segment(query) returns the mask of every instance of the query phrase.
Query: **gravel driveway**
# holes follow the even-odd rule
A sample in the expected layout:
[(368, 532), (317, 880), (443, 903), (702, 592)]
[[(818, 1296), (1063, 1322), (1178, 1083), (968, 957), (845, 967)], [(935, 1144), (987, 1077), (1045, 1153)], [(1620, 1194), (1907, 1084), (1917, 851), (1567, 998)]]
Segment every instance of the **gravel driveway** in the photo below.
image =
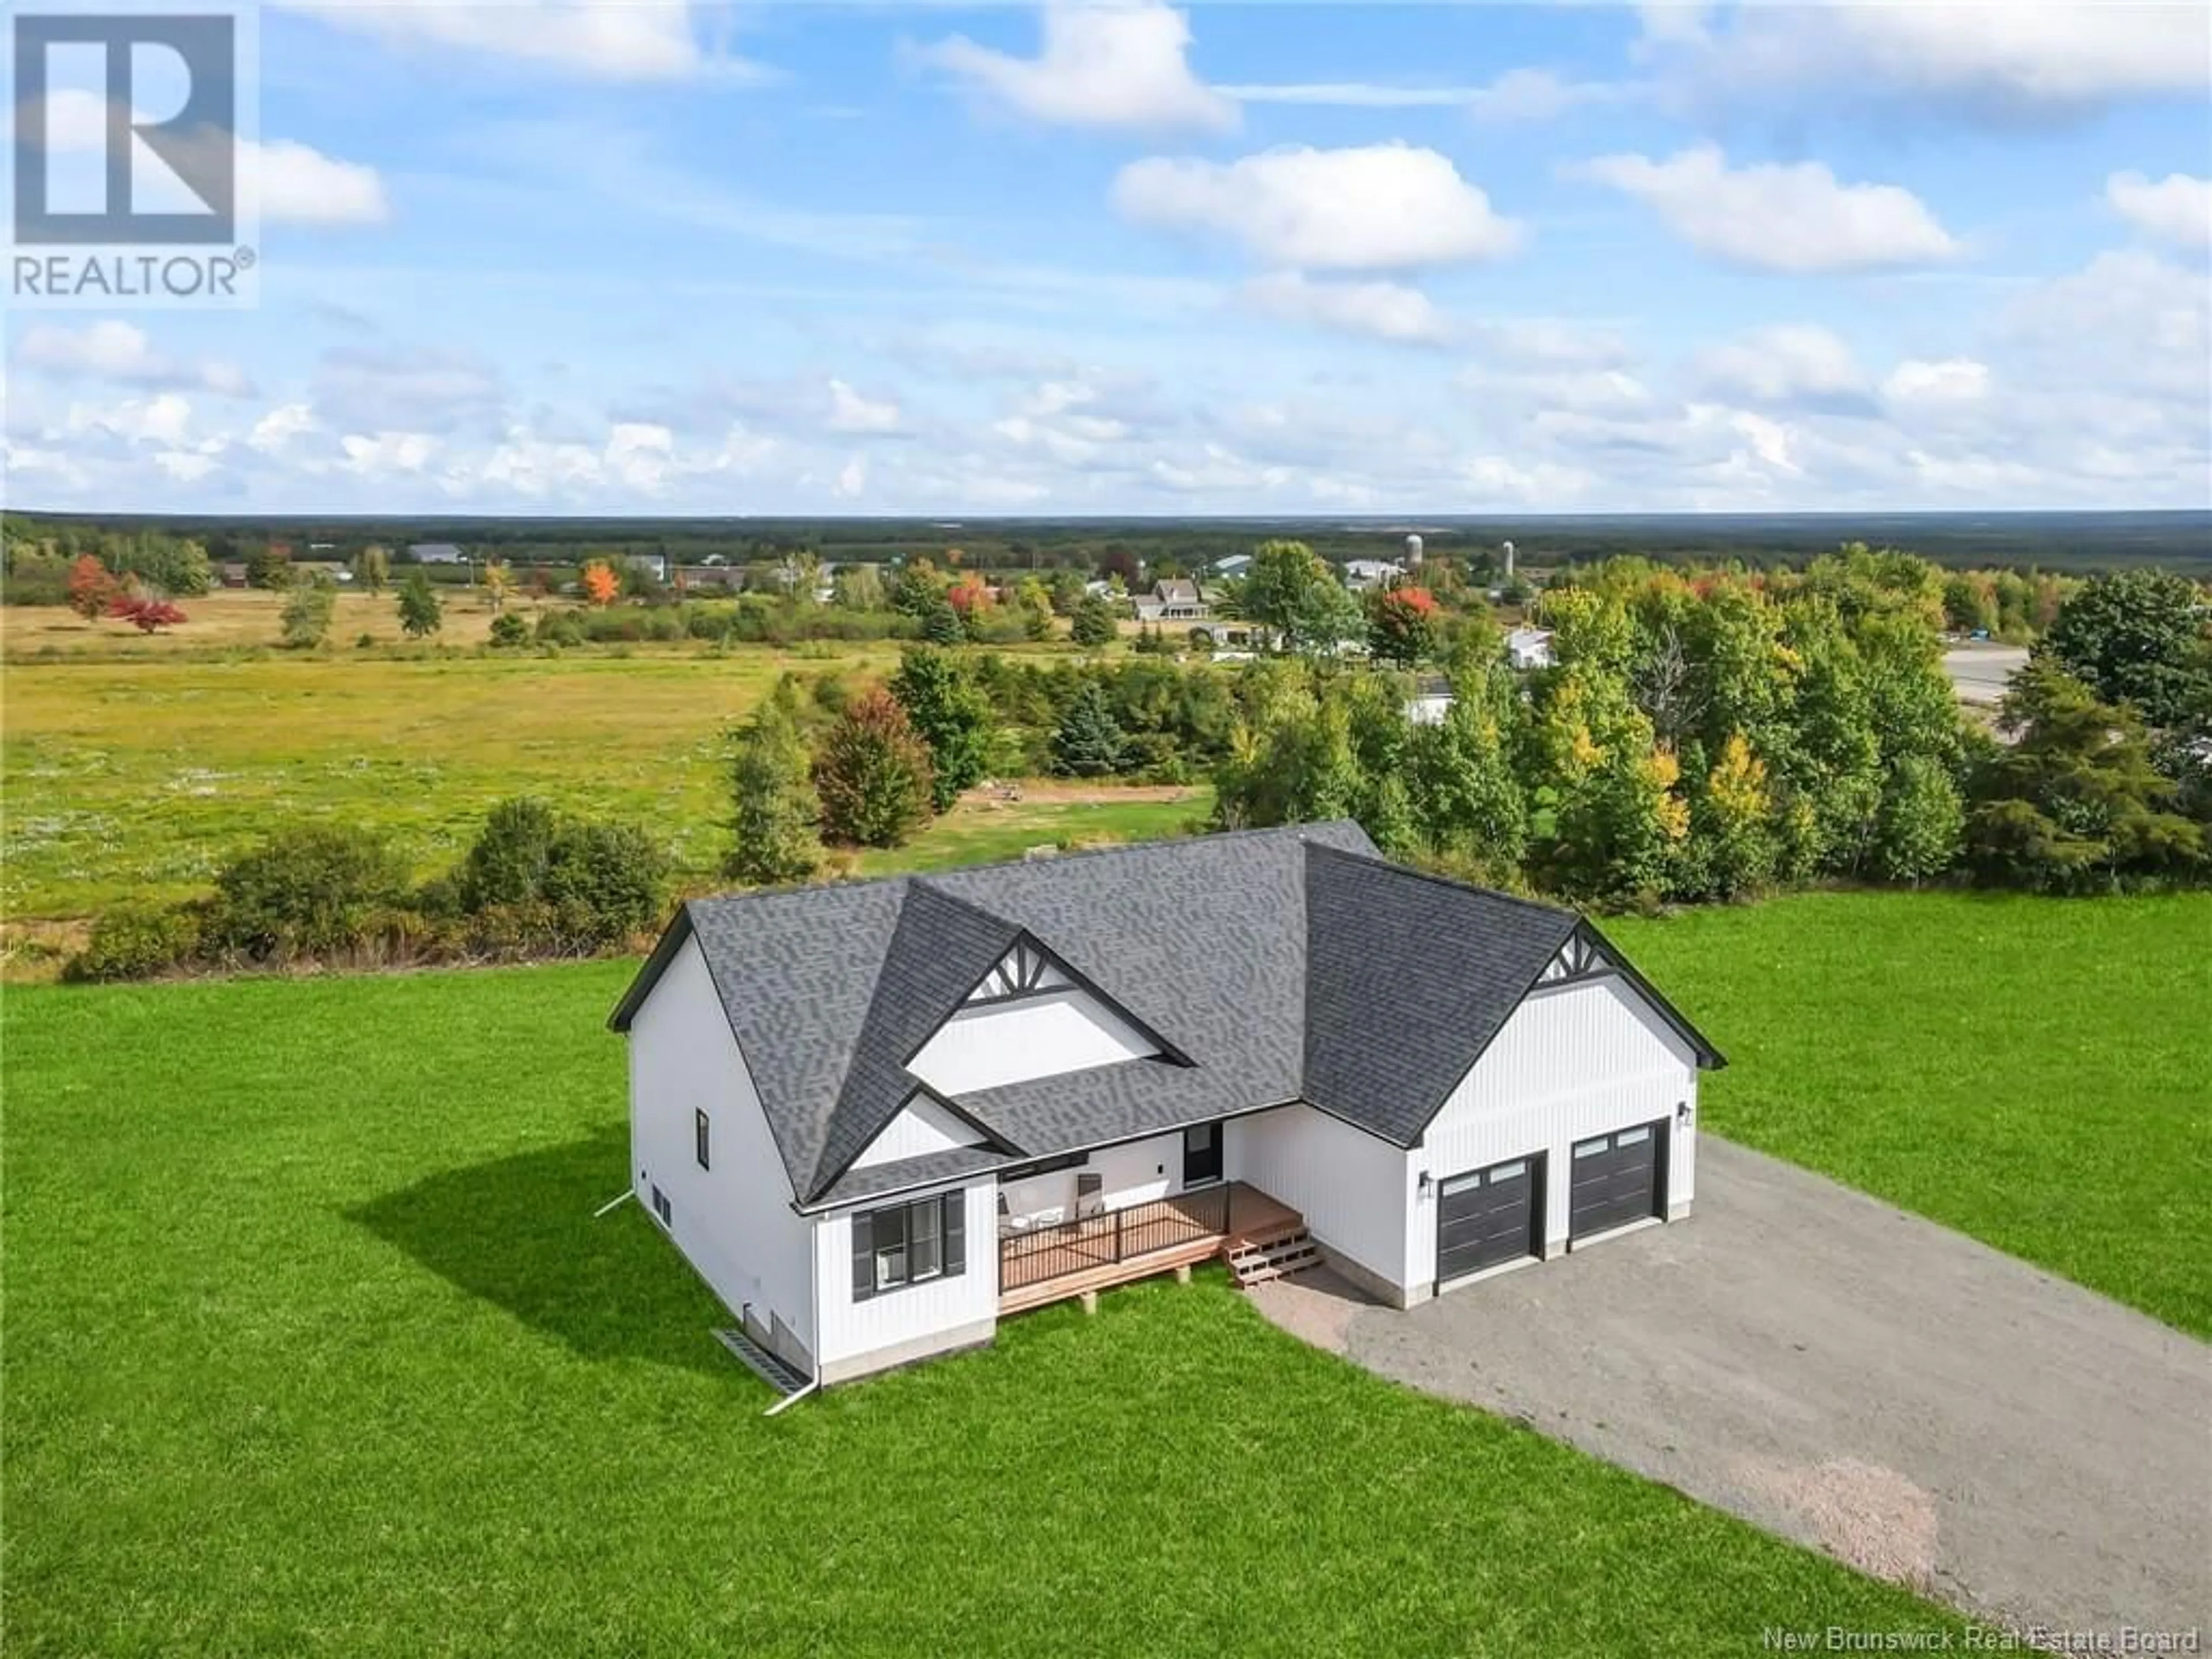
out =
[(1264, 1287), (1256, 1297), (1271, 1316), (1382, 1375), (1500, 1412), (1752, 1521), (2014, 1628), (2172, 1630), (2212, 1626), (2212, 1349), (2160, 1323), (1959, 1235), (1801, 1170), (1707, 1136), (1699, 1141), (1698, 1213), (1473, 1286), (1404, 1313), (1359, 1304), (1326, 1275)]

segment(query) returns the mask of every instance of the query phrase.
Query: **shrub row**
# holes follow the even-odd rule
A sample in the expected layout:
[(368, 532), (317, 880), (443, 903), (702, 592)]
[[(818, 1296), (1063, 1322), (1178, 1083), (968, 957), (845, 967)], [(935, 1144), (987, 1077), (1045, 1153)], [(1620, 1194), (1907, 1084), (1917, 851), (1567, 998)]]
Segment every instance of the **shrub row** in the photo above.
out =
[(179, 970), (317, 966), (351, 968), (583, 957), (631, 944), (660, 919), (670, 872), (665, 854), (645, 832), (633, 826), (563, 819), (543, 802), (524, 797), (498, 805), (455, 871), (411, 888), (405, 864), (380, 834), (355, 826), (308, 823), (283, 827), (221, 867), (212, 896), (171, 908), (126, 902), (97, 917), (87, 946), (66, 965), (65, 977), (82, 981), (139, 979)]

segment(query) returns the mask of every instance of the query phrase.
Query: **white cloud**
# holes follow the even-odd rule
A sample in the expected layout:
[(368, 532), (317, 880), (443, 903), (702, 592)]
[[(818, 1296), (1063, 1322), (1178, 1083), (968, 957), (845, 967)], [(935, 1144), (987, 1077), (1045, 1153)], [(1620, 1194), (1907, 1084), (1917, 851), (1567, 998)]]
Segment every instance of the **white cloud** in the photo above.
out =
[(1319, 270), (1391, 270), (1497, 258), (1514, 252), (1522, 241), (1520, 225), (1494, 213), (1485, 192), (1460, 176), (1451, 160), (1433, 150), (1392, 143), (1328, 150), (1299, 147), (1273, 149), (1225, 164), (1192, 159), (1151, 158), (1125, 167), (1114, 182), (1113, 203), (1125, 218), (1150, 227), (1224, 234), (1268, 266)]
[(519, 60), (591, 78), (627, 82), (680, 79), (709, 73), (732, 79), (760, 79), (759, 67), (730, 58), (711, 58), (701, 50), (690, 7), (680, 0), (629, 0), (618, 5), (595, 0), (397, 0), (392, 3), (370, 3), (364, 0), (281, 0), (287, 9), (312, 15), (333, 26), (374, 34), (393, 48), (422, 47), (431, 61), (452, 48)]
[(1447, 337), (1447, 319), (1424, 293), (1406, 285), (1385, 281), (1316, 282), (1297, 272), (1282, 272), (1255, 278), (1243, 286), (1243, 294), (1249, 303), (1272, 317), (1406, 343), (1436, 343)]
[(2073, 113), (2129, 100), (2203, 94), (2212, 82), (2212, 14), (2198, 4), (2117, 4), (2114, 0), (1996, 0), (1972, 5), (1863, 2), (1810, 6), (1735, 5), (1711, 21), (1674, 8), (1645, 7), (1646, 47), (1695, 97), (1773, 101), (1801, 118), (1808, 107), (1797, 94), (1811, 92), (1820, 104), (1864, 106), (1906, 101), (1952, 115), (2010, 117), (2035, 112)]
[(2185, 250), (2197, 251), (2212, 247), (2212, 180), (2177, 173), (2155, 182), (2134, 171), (2113, 174), (2106, 183), (2106, 199), (2111, 207), (2146, 234)]
[(2212, 289), (2203, 274), (2138, 249), (2099, 254), (2085, 269), (2032, 289), (2012, 304), (2002, 322), (2002, 339), (2049, 392), (2073, 409), (2087, 395), (2146, 394), (2165, 400), (2203, 436), (2212, 403)]
[(113, 406), (72, 405), (65, 420), (66, 431), (74, 434), (105, 434), (136, 442), (157, 443), (171, 448), (186, 447), (193, 412), (190, 401), (177, 392), (164, 392), (151, 398), (127, 399)]
[(1526, 124), (1553, 119), (1577, 107), (1624, 100), (1634, 88), (1613, 83), (1566, 81), (1550, 70), (1534, 67), (1509, 70), (1486, 84), (1465, 86), (1422, 86), (1358, 82), (1228, 85), (1214, 90), (1242, 103), (1376, 109), (1439, 107), (1464, 109), (1480, 120)]
[(438, 440), (431, 434), (419, 432), (383, 431), (372, 434), (348, 433), (338, 441), (343, 459), (338, 463), (343, 470), (369, 478), (423, 473), (438, 449)]
[(1988, 366), (1972, 358), (1956, 357), (1937, 360), (1907, 359), (1899, 362), (1882, 383), (1883, 394), (1891, 403), (1905, 405), (1952, 407), (1978, 404), (1987, 397), (1990, 378)]
[(244, 398), (254, 395), (253, 385), (243, 369), (228, 361), (209, 358), (187, 362), (156, 350), (143, 331), (129, 323), (112, 319), (96, 322), (80, 331), (51, 324), (31, 326), (18, 341), (13, 356), (19, 365), (62, 377), (82, 377), (147, 389), (204, 390), (224, 397)]
[[(374, 167), (334, 159), (302, 143), (283, 140), (239, 143), (235, 161), (240, 176), (257, 196), (259, 216), (266, 223), (317, 225), (371, 224), (385, 222), (391, 214), (381, 176)], [(43, 113), (48, 144), (56, 154), (102, 153), (106, 143), (106, 100), (82, 88), (61, 88), (47, 98)]]
[(313, 225), (380, 224), (390, 219), (390, 209), (380, 175), (373, 167), (332, 159), (304, 144), (287, 140), (246, 147), (238, 163), (258, 189), (261, 217), (267, 222)]
[(1597, 480), (1590, 472), (1580, 468), (1541, 461), (1523, 465), (1497, 455), (1483, 455), (1465, 462), (1459, 472), (1472, 496), (1467, 504), (1474, 507), (1492, 502), (1535, 507), (1548, 507), (1571, 504), (1583, 497)]
[(1827, 167), (1818, 163), (1758, 164), (1731, 169), (1717, 146), (1696, 146), (1661, 162), (1639, 155), (1616, 155), (1574, 165), (1570, 173), (1622, 191), (1652, 207), (1675, 234), (1702, 252), (1741, 264), (1791, 274), (1879, 270), (1929, 264), (1957, 257), (1963, 250), (1917, 198), (1898, 185), (1841, 183)]
[(830, 406), (826, 425), (834, 432), (855, 434), (883, 434), (899, 431), (901, 424), (901, 410), (896, 401), (868, 399), (842, 380), (832, 379), (829, 383)]
[(841, 499), (856, 499), (864, 493), (866, 486), (867, 467), (865, 457), (856, 454), (848, 459), (838, 472), (833, 485), (833, 493)]
[(1695, 365), (1705, 385), (1713, 392), (1769, 403), (1858, 401), (1864, 390), (1864, 379), (1848, 346), (1831, 331), (1814, 324), (1768, 325), (1737, 339), (1711, 346), (1698, 355)]
[(1465, 332), (1481, 359), (1491, 367), (1519, 370), (1614, 368), (1626, 364), (1630, 356), (1626, 339), (1616, 326), (1577, 319), (1541, 317), (1488, 319), (1472, 325)]
[(317, 428), (318, 424), (309, 407), (301, 402), (277, 406), (258, 419), (246, 441), (252, 448), (264, 454), (277, 455), (284, 452), (295, 439)]
[(1057, 125), (1161, 130), (1231, 130), (1240, 121), (1237, 103), (1198, 80), (1186, 60), (1191, 36), (1185, 14), (1152, 0), (1135, 0), (1132, 4), (1050, 3), (1042, 11), (1040, 56), (1023, 59), (957, 36), (921, 50), (922, 60), (955, 76), (980, 96), (1033, 120)]

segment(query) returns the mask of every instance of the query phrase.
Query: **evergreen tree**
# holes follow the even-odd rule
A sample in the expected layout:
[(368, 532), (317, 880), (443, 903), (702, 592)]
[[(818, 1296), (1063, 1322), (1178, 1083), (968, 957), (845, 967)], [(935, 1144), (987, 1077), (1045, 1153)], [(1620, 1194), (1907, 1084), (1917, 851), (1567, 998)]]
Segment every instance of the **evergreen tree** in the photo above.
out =
[(935, 595), (922, 614), (922, 633), (925, 639), (938, 646), (956, 646), (963, 642), (968, 636), (959, 612), (941, 592)]
[(1061, 714), (1051, 745), (1054, 769), (1065, 775), (1088, 777), (1106, 776), (1120, 769), (1127, 743), (1104, 691), (1096, 681), (1087, 680), (1079, 687)]
[(723, 866), (726, 875), (751, 884), (776, 884), (805, 879), (818, 867), (821, 851), (815, 828), (822, 811), (810, 774), (810, 761), (799, 722), (796, 684), (787, 675), (737, 734), (732, 758), (735, 842)]
[(1117, 629), (1113, 611), (1108, 600), (1102, 596), (1087, 595), (1078, 605), (1073, 614), (1072, 636), (1075, 643), (1086, 648), (1100, 648), (1110, 644), (1116, 636)]
[(933, 774), (928, 749), (898, 702), (886, 690), (876, 686), (852, 702), (825, 735), (812, 760), (812, 775), (820, 803), (823, 833), (827, 839), (864, 846), (897, 846), (929, 817)]
[(2142, 723), (2130, 705), (2108, 705), (2049, 658), (2039, 657), (2014, 677), (2004, 702), (2001, 726), (2015, 738), (1981, 768), (1967, 829), (1968, 857), (1983, 879), (2055, 892), (2090, 892), (2202, 872), (2207, 848), (2203, 828), (2174, 811), (2177, 787), (2154, 767)]

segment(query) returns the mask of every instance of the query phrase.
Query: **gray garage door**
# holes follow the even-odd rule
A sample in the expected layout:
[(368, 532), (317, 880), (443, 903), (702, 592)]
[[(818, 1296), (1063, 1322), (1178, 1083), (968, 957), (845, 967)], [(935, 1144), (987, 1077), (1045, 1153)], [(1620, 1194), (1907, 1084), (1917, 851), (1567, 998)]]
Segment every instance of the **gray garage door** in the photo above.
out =
[(1664, 1120), (1577, 1143), (1572, 1146), (1570, 1194), (1570, 1236), (1575, 1237), (1588, 1236), (1657, 1213)]
[(1541, 1180), (1541, 1158), (1534, 1156), (1447, 1178), (1438, 1184), (1437, 1280), (1447, 1280), (1540, 1251), (1536, 1234)]

